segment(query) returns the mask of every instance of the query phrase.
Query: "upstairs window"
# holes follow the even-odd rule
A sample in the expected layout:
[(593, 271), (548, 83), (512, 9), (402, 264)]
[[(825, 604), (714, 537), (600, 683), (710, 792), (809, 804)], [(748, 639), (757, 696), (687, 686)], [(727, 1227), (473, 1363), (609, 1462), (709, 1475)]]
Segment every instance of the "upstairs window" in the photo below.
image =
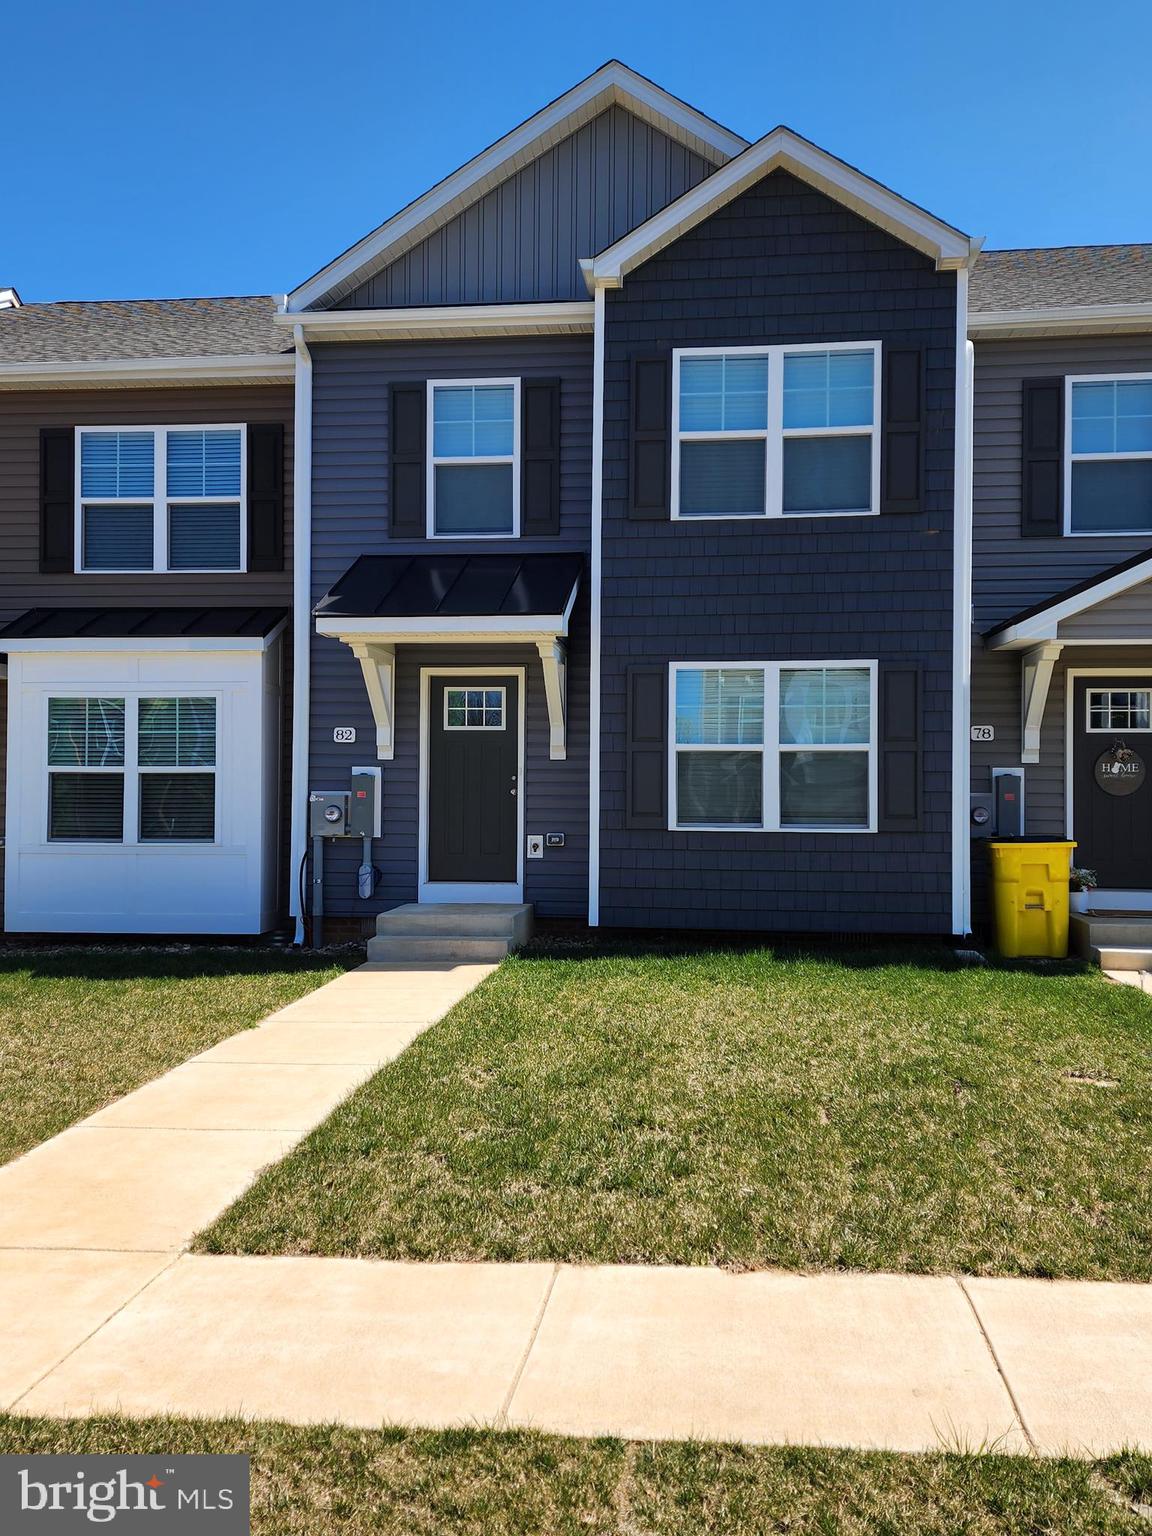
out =
[(85, 572), (184, 571), (239, 571), (245, 568), (245, 429), (240, 426), (77, 429), (77, 570)]
[(471, 381), (429, 382), (429, 430), (432, 447), (428, 462), (428, 533), (430, 537), (487, 537), (516, 536), (519, 531), (519, 380), (479, 380)]
[(1152, 375), (1139, 375), (1118, 379), (1082, 379), (1070, 381), (1069, 406), (1070, 423), (1066, 491), (1069, 533), (1152, 533)]
[(879, 443), (876, 427), (880, 386), (880, 343), (819, 346), (755, 347), (720, 352), (693, 349), (674, 352), (674, 434), (672, 512), (674, 519), (864, 515), (878, 511)]

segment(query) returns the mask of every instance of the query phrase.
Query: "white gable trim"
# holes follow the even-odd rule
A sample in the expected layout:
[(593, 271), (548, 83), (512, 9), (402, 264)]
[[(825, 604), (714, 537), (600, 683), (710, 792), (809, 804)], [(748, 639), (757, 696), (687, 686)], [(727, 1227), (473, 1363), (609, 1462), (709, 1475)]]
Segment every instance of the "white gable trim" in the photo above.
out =
[(629, 272), (776, 169), (786, 170), (935, 260), (938, 269), (968, 268), (980, 244), (781, 125), (661, 211), (590, 260), (581, 263), (590, 292), (598, 287), (619, 288)]
[(345, 296), (374, 270), (398, 257), (530, 161), (612, 105), (620, 105), (696, 153), (714, 161), (725, 161), (747, 149), (747, 142), (614, 59), (436, 185), (287, 295), (286, 310), (295, 312)]
[[(1062, 639), (1058, 633), (1059, 624), (1152, 579), (1152, 556), (1126, 570), (1104, 579), (1082, 592), (1054, 602), (1039, 612), (989, 637), (987, 644), (989, 650), (1021, 649), (1046, 641)], [(1094, 638), (1092, 644), (1107, 643)]]

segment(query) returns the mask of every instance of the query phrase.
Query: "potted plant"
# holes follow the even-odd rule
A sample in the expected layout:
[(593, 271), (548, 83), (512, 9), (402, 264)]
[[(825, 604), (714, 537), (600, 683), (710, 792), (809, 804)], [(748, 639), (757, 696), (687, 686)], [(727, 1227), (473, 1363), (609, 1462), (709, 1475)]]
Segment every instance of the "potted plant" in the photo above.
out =
[(1070, 871), (1070, 910), (1078, 912), (1086, 912), (1090, 909), (1091, 893), (1098, 888), (1098, 876), (1095, 870), (1083, 867), (1073, 867)]

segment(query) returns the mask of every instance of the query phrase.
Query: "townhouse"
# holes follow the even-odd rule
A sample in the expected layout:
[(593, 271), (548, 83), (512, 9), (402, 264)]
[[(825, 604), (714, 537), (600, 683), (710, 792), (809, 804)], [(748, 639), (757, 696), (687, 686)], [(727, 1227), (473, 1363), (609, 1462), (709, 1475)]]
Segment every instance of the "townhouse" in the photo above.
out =
[[(625, 927), (965, 934), (982, 879), (978, 837), (1022, 803), (1027, 834), (1075, 830), (1115, 892), (1151, 891), (1142, 778), (1098, 772), (1096, 748), (1128, 764), (1152, 722), (1152, 694), (1141, 683), (1143, 549), (1152, 541), (1151, 264), (1143, 250), (981, 253), (979, 242), (784, 127), (751, 144), (620, 64), (610, 62), (281, 298), (15, 307), (0, 314), (0, 522), (8, 553), (0, 613), (9, 705), (4, 926), (19, 932), (262, 932), (318, 899), (329, 919), (362, 929), (403, 902), (531, 904), (539, 914)], [(312, 840), (330, 813), (351, 836)]]

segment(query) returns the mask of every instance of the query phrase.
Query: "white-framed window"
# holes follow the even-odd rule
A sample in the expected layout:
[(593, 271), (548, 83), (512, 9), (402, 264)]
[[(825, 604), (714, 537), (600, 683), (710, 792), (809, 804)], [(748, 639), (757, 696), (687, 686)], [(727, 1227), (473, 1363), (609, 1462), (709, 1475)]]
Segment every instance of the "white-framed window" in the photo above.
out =
[(841, 342), (798, 345), (676, 349), (673, 354), (672, 518), (680, 519), (870, 515), (879, 511), (881, 346), (880, 342)]
[(230, 424), (201, 426), (117, 427), (76, 427), (76, 534), (75, 569), (79, 572), (244, 571), (247, 557), (247, 462), (245, 425)]
[(450, 687), (444, 690), (444, 730), (504, 730), (506, 723), (506, 691), (505, 687), (483, 688)]
[(1069, 378), (1066, 382), (1065, 532), (1076, 535), (1152, 533), (1152, 372), (1111, 378), (1093, 376)]
[(669, 697), (670, 725), (669, 801), (671, 830), (871, 831), (876, 827), (877, 781), (876, 721), (877, 664), (869, 660), (816, 662), (671, 663)]
[(1134, 689), (1109, 689), (1088, 689), (1086, 700), (1086, 726), (1089, 733), (1140, 732), (1152, 731), (1152, 690), (1146, 688)]
[(47, 701), (48, 840), (52, 842), (169, 843), (210, 843), (216, 840), (217, 699), (213, 696), (150, 695), (50, 696)]
[(520, 379), (429, 380), (428, 385), (427, 536), (450, 539), (518, 536), (520, 519)]

